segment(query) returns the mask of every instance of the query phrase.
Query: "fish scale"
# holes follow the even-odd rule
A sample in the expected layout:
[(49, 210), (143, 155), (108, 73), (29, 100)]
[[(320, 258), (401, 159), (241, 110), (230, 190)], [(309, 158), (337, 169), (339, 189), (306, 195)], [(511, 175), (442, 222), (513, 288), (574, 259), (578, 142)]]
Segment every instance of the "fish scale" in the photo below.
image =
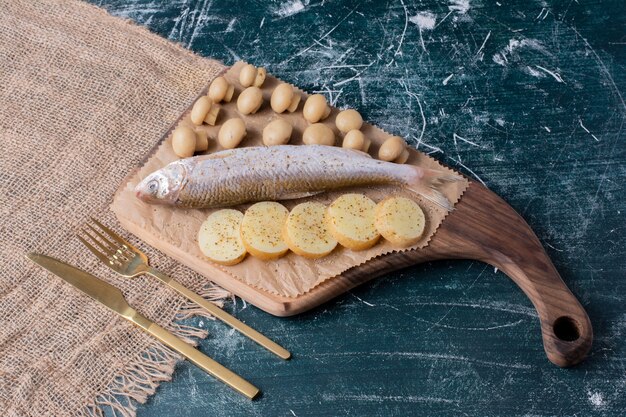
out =
[(258, 201), (272, 201), (297, 198), (325, 191), (355, 186), (393, 184), (403, 186), (449, 209), (449, 201), (435, 189), (441, 182), (459, 180), (458, 176), (439, 171), (424, 169), (418, 166), (399, 164), (377, 160), (362, 152), (330, 146), (314, 145), (300, 146), (282, 145), (271, 147), (253, 147), (230, 150), (175, 161), (145, 178), (136, 188), (137, 197), (149, 203), (172, 205), (185, 208), (204, 208), (223, 207)]

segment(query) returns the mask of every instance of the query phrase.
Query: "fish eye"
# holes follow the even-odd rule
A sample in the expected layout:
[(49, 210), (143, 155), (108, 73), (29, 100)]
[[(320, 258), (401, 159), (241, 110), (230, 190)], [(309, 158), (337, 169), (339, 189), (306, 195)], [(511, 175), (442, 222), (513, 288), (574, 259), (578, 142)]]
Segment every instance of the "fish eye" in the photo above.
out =
[(148, 184), (148, 189), (152, 194), (156, 194), (156, 193), (158, 190), (159, 184), (157, 180), (151, 180)]

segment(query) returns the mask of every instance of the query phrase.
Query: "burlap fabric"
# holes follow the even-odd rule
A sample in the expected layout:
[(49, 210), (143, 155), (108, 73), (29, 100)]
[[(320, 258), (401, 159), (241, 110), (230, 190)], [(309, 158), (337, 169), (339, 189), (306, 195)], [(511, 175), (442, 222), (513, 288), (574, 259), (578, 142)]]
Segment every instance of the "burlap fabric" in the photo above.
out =
[[(123, 290), (129, 302), (143, 314), (183, 336), (204, 336), (204, 331), (176, 325), (176, 320), (200, 312), (168, 289), (149, 278), (126, 279), (118, 277), (97, 262), (73, 236), (90, 215), (115, 224), (107, 209), (112, 195), (126, 174), (140, 161), (213, 76), (223, 69), (219, 63), (198, 57), (141, 28), (112, 17), (90, 5), (73, 1), (36, 0), (0, 0), (0, 194), (0, 416), (37, 416), (102, 415), (101, 406), (110, 404), (127, 417), (135, 414), (130, 398), (141, 402), (153, 392), (158, 382), (170, 378), (177, 357), (145, 334), (25, 258), (26, 252), (37, 251), (58, 257), (91, 271)], [(153, 264), (191, 288), (216, 300), (227, 295), (220, 289), (199, 287), (200, 280), (189, 270), (146, 248)]]

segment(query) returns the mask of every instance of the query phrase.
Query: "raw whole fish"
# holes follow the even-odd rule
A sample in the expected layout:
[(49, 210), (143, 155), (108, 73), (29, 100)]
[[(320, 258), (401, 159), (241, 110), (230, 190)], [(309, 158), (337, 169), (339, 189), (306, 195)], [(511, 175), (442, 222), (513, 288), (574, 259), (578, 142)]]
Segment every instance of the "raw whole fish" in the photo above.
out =
[(325, 191), (354, 186), (386, 184), (400, 185), (449, 210), (452, 204), (435, 188), (444, 182), (460, 180), (460, 176), (407, 164), (397, 164), (373, 159), (366, 153), (338, 147), (317, 145), (283, 145), (268, 147), (249, 147), (223, 151), (212, 154), (178, 160), (149, 175), (138, 184), (135, 190), (138, 198), (148, 203), (169, 205), (186, 208), (211, 208), (231, 206), (249, 202), (282, 200), (306, 197)]

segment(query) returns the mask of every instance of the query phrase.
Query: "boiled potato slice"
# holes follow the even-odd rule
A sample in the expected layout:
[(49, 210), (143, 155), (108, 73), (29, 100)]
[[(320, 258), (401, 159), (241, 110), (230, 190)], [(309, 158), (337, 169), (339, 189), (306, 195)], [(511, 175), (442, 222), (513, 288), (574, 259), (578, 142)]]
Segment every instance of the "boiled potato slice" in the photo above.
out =
[(298, 255), (313, 259), (322, 257), (327, 255), (337, 246), (337, 240), (330, 234), (326, 220), (326, 206), (320, 203), (314, 202), (307, 202), (295, 206), (291, 211), (284, 226), (282, 235), (284, 240), (292, 251)]
[(402, 247), (408, 247), (413, 245), (419, 241), (423, 234), (425, 229), (425, 217), (424, 213), (418, 204), (414, 201), (410, 199), (402, 197), (390, 197), (378, 203), (375, 212), (375, 224), (376, 228), (381, 235), (395, 246)]
[(231, 209), (224, 209), (213, 212), (203, 223), (200, 228), (198, 235), (198, 240), (199, 246), (203, 254), (213, 262), (224, 265), (234, 265), (242, 261), (246, 255), (246, 250), (243, 244), (240, 234), (240, 226), (244, 216), (241, 212)]
[(379, 240), (380, 236), (374, 225), (376, 203), (365, 195), (359, 194), (345, 194), (334, 201), (327, 209), (328, 223), (330, 232), (335, 239), (342, 245), (353, 250), (364, 250), (373, 246)]
[(282, 238), (282, 229), (289, 212), (283, 205), (275, 202), (260, 202), (249, 207), (246, 211), (241, 224), (241, 236), (244, 246), (251, 255), (263, 260), (269, 260), (276, 259), (282, 256), (287, 252), (289, 248)]

